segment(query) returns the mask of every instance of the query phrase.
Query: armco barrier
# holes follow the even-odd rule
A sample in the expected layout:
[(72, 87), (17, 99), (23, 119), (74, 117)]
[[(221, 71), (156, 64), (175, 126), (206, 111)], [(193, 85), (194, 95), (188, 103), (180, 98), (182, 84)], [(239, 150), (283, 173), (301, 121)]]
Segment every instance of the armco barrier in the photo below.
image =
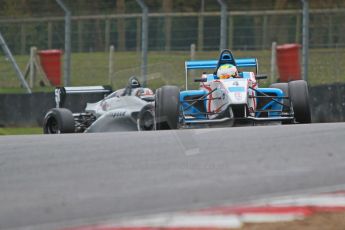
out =
[(40, 125), (44, 115), (48, 108), (52, 108), (54, 105), (54, 99), (52, 93), (35, 93), (31, 94), (4, 94), (0, 95), (0, 126), (35, 126)]
[[(43, 121), (44, 116), (48, 110), (55, 107), (55, 102), (54, 93), (35, 93), (31, 94), (0, 94), (0, 126), (41, 126)], [(100, 100), (105, 96), (101, 93), (91, 94), (75, 94), (66, 96), (66, 100), (63, 106), (69, 109), (73, 112), (81, 112), (85, 107), (87, 102), (92, 103)]]
[(333, 84), (331, 85), (325, 85), (315, 86), (310, 88), (310, 99), (313, 121), (314, 122), (345, 122), (345, 84)]
[[(45, 114), (51, 108), (55, 107), (54, 93), (35, 93), (33, 94), (0, 94), (0, 126), (34, 126), (41, 125)], [(310, 89), (310, 99), (312, 114), (312, 118), (313, 122), (336, 122), (345, 121), (345, 84), (335, 84), (333, 85), (324, 85), (312, 87)], [(85, 107), (87, 102), (97, 102), (103, 98), (103, 94), (73, 94), (66, 97), (65, 107), (70, 109), (74, 112), (81, 112)]]

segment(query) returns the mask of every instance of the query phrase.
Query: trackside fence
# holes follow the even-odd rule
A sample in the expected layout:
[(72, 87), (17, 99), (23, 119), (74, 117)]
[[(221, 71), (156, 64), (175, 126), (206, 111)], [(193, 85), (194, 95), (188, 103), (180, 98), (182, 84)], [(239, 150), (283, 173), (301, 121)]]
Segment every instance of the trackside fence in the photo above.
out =
[[(140, 11), (129, 13), (110, 13), (104, 9), (105, 14), (100, 15), (94, 14), (83, 15), (74, 8), (72, 2), (64, 1), (71, 5), (71, 85), (77, 85), (108, 84), (110, 80), (114, 87), (123, 87), (127, 78), (131, 75), (141, 76), (141, 72), (138, 68), (141, 64), (142, 15)], [(150, 5), (148, 16), (149, 20), (147, 74), (148, 86), (155, 87), (162, 82), (170, 82), (183, 86), (184, 67), (184, 61), (190, 58), (190, 44), (196, 44), (195, 58), (213, 59), (218, 55), (220, 36), (220, 9), (201, 9), (195, 12), (164, 12), (151, 10)], [(270, 73), (270, 50), (273, 41), (278, 44), (291, 43), (302, 44), (302, 12), (299, 4), (298, 9), (279, 10), (265, 9), (247, 11), (239, 9), (235, 10), (228, 5), (226, 29), (226, 46), (234, 51), (236, 56), (256, 56), (259, 60), (261, 73)], [(309, 71), (308, 79), (311, 85), (328, 84), (336, 82), (344, 82), (345, 60), (345, 4), (339, 2), (338, 7), (331, 6), (320, 9), (310, 8)], [(35, 46), (40, 50), (51, 49), (65, 50), (65, 17), (61, 14), (49, 16), (38, 12), (36, 17), (24, 17), (10, 18), (0, 17), (0, 30), (4, 36), (20, 67), (24, 71), (29, 59), (30, 47)], [(0, 51), (0, 88), (20, 87), (20, 85), (10, 64), (5, 56)], [(112, 76), (109, 77), (109, 48), (112, 44), (115, 48)], [(92, 3), (88, 3), (84, 6), (90, 11)]]

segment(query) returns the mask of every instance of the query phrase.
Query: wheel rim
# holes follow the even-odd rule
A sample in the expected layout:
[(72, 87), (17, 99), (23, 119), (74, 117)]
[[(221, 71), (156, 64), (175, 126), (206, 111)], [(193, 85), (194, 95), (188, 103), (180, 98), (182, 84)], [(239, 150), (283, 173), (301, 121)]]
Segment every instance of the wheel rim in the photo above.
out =
[(52, 117), (48, 120), (47, 125), (47, 130), (49, 134), (57, 134), (61, 133), (59, 127), (57, 120), (54, 118)]

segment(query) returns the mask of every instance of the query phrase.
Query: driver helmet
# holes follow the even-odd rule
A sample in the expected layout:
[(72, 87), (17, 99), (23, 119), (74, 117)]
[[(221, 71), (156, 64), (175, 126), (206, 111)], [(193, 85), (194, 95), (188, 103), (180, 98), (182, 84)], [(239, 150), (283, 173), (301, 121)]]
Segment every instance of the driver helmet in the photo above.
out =
[(217, 77), (220, 79), (224, 79), (233, 78), (238, 76), (238, 72), (237, 68), (233, 65), (229, 64), (224, 64), (220, 66), (217, 71)]
[(130, 80), (130, 87), (133, 88), (137, 88), (141, 87), (141, 86), (138, 80), (134, 77), (133, 76)]

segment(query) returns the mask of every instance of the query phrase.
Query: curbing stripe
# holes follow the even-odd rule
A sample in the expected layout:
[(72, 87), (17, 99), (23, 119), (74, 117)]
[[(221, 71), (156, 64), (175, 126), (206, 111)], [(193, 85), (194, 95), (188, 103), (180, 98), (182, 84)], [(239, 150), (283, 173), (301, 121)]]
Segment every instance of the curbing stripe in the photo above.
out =
[(240, 206), (236, 207), (223, 207), (202, 211), (200, 212), (211, 214), (233, 214), (242, 215), (247, 213), (254, 214), (274, 214), (279, 215), (277, 214), (288, 215), (301, 215), (306, 216), (312, 214), (312, 210), (310, 208), (306, 207), (284, 206), (279, 207), (271, 206)]
[(215, 230), (239, 228), (246, 223), (267, 223), (299, 220), (319, 212), (345, 212), (345, 190), (334, 192), (308, 196), (274, 198), (269, 200), (253, 202), (247, 205), (239, 206), (223, 206), (212, 208), (203, 209), (198, 211), (164, 214), (154, 215), (136, 219), (116, 222), (112, 221), (104, 222), (100, 225), (87, 226), (83, 227), (64, 229), (67, 230)]
[(320, 196), (303, 197), (297, 198), (293, 198), (279, 199), (281, 200), (275, 199), (268, 203), (268, 204), (273, 205), (285, 205), (283, 206), (290, 205), (299, 206), (303, 207), (304, 206), (331, 207), (345, 207), (345, 195), (342, 196), (338, 195), (318, 195)]
[(261, 213), (263, 214), (258, 213), (254, 214), (252, 213), (248, 213), (250, 214), (245, 214), (241, 215), (242, 224), (243, 223), (267, 223), (282, 222), (286, 222), (291, 221), (304, 219), (305, 215), (297, 214), (267, 214)]

